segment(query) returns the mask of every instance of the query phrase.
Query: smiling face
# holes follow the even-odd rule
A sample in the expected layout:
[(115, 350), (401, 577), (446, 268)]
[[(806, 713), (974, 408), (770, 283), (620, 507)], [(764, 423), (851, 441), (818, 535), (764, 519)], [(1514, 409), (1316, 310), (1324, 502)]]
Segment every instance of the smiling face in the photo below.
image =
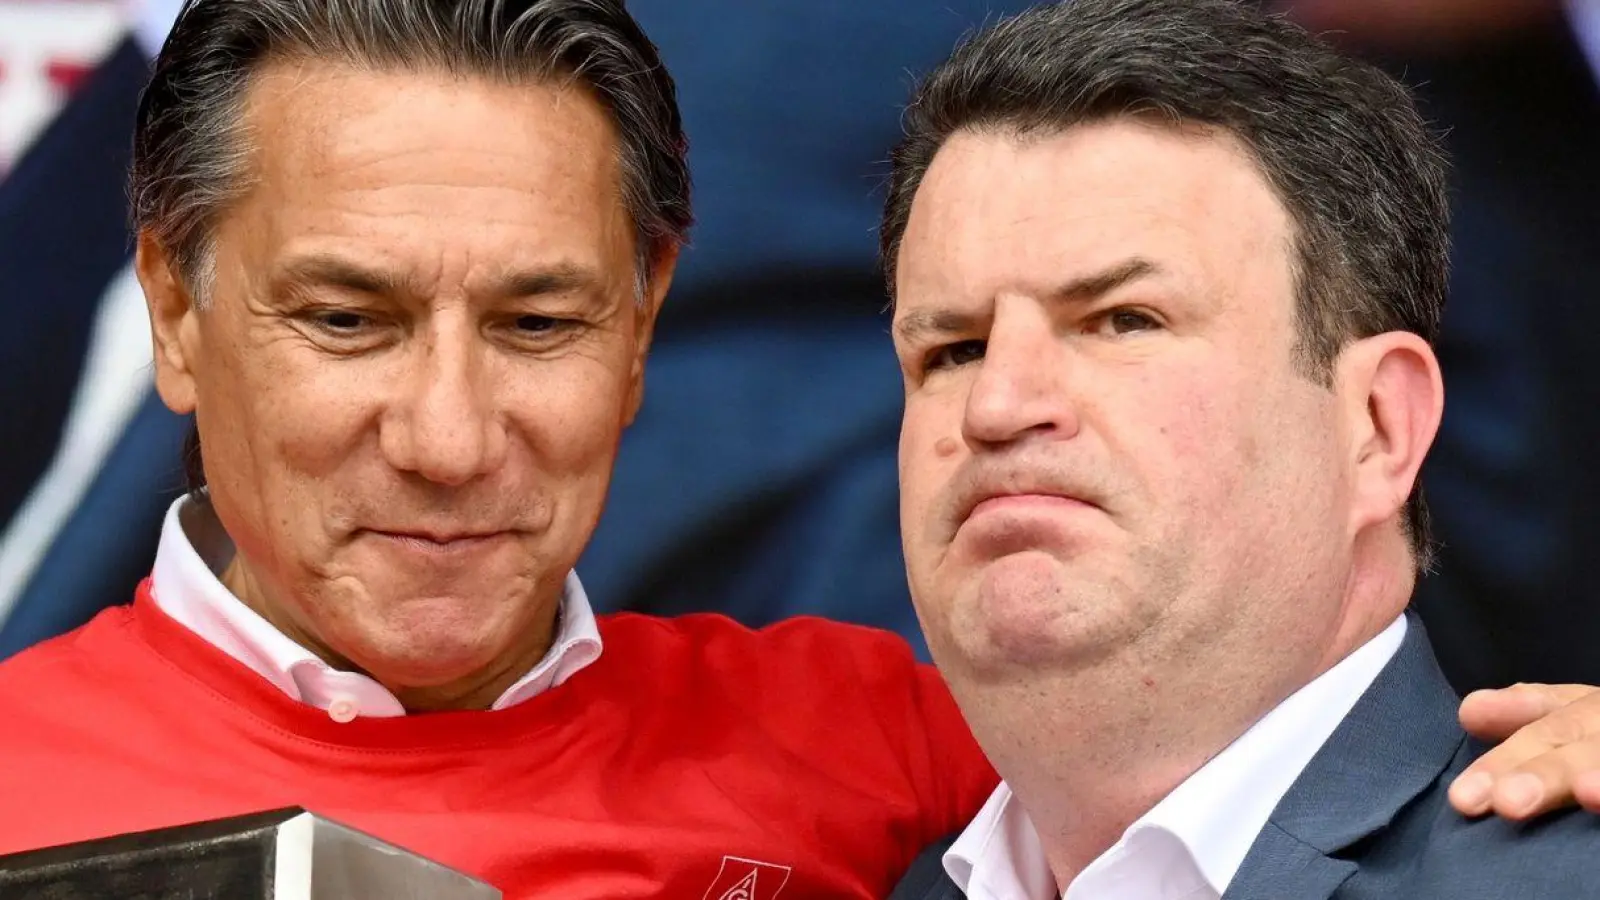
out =
[(1339, 578), (1349, 547), (1348, 471), (1336, 393), (1306, 378), (1297, 366), (1291, 219), (1241, 144), (1222, 134), (1121, 118), (1028, 137), (1002, 131), (957, 131), (938, 152), (915, 197), (898, 262), (894, 338), (907, 385), (900, 451), (903, 536), (912, 592), (935, 659), (959, 693), (964, 682), (1071, 669), (1112, 659), (1167, 660), (1243, 632), (1271, 635), (1291, 655), (1297, 642), (1324, 641), (1338, 620)]
[(656, 310), (670, 278), (671, 258), (662, 258), (647, 297), (637, 298), (632, 224), (622, 202), (614, 130), (599, 104), (577, 87), (499, 84), (426, 73), (387, 73), (314, 62), (279, 62), (261, 71), (249, 94), (244, 118), (254, 142), (251, 187), (216, 227), (212, 292), (195, 308), (175, 278), (162, 249), (143, 239), (139, 263), (156, 330), (159, 389), (170, 407), (197, 413), (212, 504), (239, 551), (228, 584), (282, 630), (325, 657), (365, 669), (397, 693), (433, 691), (445, 704), (501, 688), (527, 670), (547, 646), (563, 582), (600, 516), (620, 434), (639, 404), (644, 359)]

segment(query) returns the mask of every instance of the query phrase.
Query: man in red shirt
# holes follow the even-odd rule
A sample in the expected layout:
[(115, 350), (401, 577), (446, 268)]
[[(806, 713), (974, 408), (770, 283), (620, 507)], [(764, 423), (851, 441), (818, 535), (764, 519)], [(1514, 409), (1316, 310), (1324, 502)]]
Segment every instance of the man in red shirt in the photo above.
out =
[(136, 268), (150, 307), (159, 393), (175, 411), (196, 413), (206, 489), (171, 509), (151, 576), (132, 603), (0, 666), (0, 853), (289, 805), (300, 805), (487, 880), (512, 897), (718, 897), (753, 874), (758, 897), (881, 897), (921, 846), (962, 824), (995, 782), (936, 674), (889, 635), (810, 619), (752, 633), (721, 617), (595, 619), (573, 568), (599, 517), (620, 435), (639, 407), (646, 350), (690, 217), (685, 145), (671, 79), (621, 2), (201, 1), (187, 7), (160, 56), (138, 117), (132, 191), (139, 235)]
[(131, 604), (0, 665), (0, 853), (298, 804), (482, 878), (514, 897), (882, 897), (921, 846), (963, 825), (997, 783), (937, 676), (890, 635), (809, 619), (752, 632), (718, 616), (595, 618), (573, 568), (599, 517), (620, 435), (639, 407), (650, 337), (690, 220), (685, 142), (669, 75), (619, 0), (426, 3), (415, 0), (196, 0), (174, 27), (139, 110), (133, 178), (138, 274), (150, 307), (159, 393), (175, 411), (196, 413), (201, 490), (170, 510), (152, 575)]

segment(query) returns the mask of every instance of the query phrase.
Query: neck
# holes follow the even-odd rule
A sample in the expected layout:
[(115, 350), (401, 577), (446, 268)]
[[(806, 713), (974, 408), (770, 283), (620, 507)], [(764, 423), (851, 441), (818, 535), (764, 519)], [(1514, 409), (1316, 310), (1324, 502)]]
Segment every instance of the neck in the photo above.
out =
[(557, 618), (560, 608), (559, 597), (548, 605), (548, 614), (540, 617), (536, 628), (518, 645), (517, 652), (503, 655), (492, 664), (436, 684), (416, 685), (373, 668), (363, 668), (335, 651), (308, 629), (302, 627), (277, 604), (268, 600), (268, 592), (239, 556), (235, 556), (223, 572), (220, 579), (226, 588), (276, 629), (335, 669), (363, 674), (376, 680), (398, 700), (409, 713), (490, 709), (495, 701), (543, 658), (553, 645)]
[[(1314, 680), (1387, 627), (1404, 608), (1413, 585), (1406, 549), (1366, 546), (1358, 539), (1355, 558), (1338, 602), (1321, 606), (1290, 604), (1283, 620), (1238, 616), (1226, 635), (1213, 626), (1170, 638), (1154, 637), (1093, 665), (992, 682), (956, 677), (948, 680), (979, 742), (1026, 810), (1062, 889), (1121, 838), (1127, 828), (1295, 691)], [(1320, 632), (1294, 620), (1313, 607), (1338, 611)]]
[[(1064, 890), (1083, 869), (1113, 846), (1131, 825), (1219, 753), (1296, 687), (1279, 679), (1230, 677), (1181, 680), (1149, 670), (1132, 676), (1109, 668), (1033, 680), (1030, 684), (989, 689), (974, 703), (962, 696), (962, 709), (988, 708), (993, 714), (968, 715), (971, 726), (994, 765), (1021, 802), (1036, 830), (1059, 886)], [(1031, 709), (1024, 717), (1006, 714)], [(994, 723), (1001, 716), (1012, 720), (1006, 724)]]

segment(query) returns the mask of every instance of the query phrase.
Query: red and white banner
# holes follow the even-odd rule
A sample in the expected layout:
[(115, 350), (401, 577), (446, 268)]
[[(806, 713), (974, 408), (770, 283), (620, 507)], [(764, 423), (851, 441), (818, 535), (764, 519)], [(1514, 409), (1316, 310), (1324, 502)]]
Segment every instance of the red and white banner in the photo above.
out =
[(4, 172), (56, 111), (72, 89), (90, 71), (127, 31), (128, 5), (118, 0), (0, 0), (0, 173)]

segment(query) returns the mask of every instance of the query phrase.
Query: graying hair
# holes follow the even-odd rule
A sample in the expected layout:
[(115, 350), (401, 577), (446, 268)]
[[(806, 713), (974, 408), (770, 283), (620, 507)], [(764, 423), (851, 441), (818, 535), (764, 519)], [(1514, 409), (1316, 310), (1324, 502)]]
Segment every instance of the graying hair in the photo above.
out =
[[(619, 0), (187, 0), (157, 60), (137, 113), (130, 187), (133, 227), (152, 236), (173, 259), (178, 274), (198, 305), (205, 303), (213, 288), (212, 241), (221, 214), (246, 190), (252, 148), (243, 121), (243, 105), (254, 74), (275, 60), (326, 60), (386, 71), (437, 71), (513, 84), (573, 80), (596, 96), (617, 129), (622, 200), (632, 220), (636, 250), (634, 291), (642, 303), (657, 255), (684, 242), (692, 222), (687, 147), (674, 85), (655, 48)], [(203, 500), (206, 481), (198, 429), (191, 425), (183, 460), (191, 494)]]
[[(952, 134), (965, 129), (1040, 134), (1118, 116), (1153, 117), (1160, 121), (1218, 127), (1235, 136), (1246, 146), (1294, 220), (1298, 364), (1309, 378), (1329, 385), (1336, 356), (1350, 341), (1397, 329), (1436, 341), (1447, 291), (1449, 254), (1445, 156), (1405, 87), (1370, 64), (1345, 57), (1299, 27), (1239, 0), (1073, 0), (1034, 8), (972, 36), (918, 85), (905, 117), (905, 137), (895, 150), (880, 235), (882, 263), (893, 298), (897, 258), (917, 189), (938, 151)], [(1434, 552), (1429, 518), (1419, 482), (1406, 506), (1405, 525), (1419, 570), (1428, 569)]]
[(267, 62), (286, 59), (326, 60), (391, 71), (432, 70), (511, 83), (571, 78), (589, 90), (604, 105), (618, 131), (622, 198), (635, 227), (636, 289), (642, 300), (654, 260), (662, 249), (683, 243), (692, 220), (685, 139), (673, 83), (652, 43), (617, 0), (188, 0), (156, 61), (138, 111), (130, 190), (134, 228), (149, 231), (174, 260), (179, 276), (199, 303), (212, 291), (212, 236), (221, 213), (246, 190), (251, 147), (243, 124), (243, 102), (254, 74)]

